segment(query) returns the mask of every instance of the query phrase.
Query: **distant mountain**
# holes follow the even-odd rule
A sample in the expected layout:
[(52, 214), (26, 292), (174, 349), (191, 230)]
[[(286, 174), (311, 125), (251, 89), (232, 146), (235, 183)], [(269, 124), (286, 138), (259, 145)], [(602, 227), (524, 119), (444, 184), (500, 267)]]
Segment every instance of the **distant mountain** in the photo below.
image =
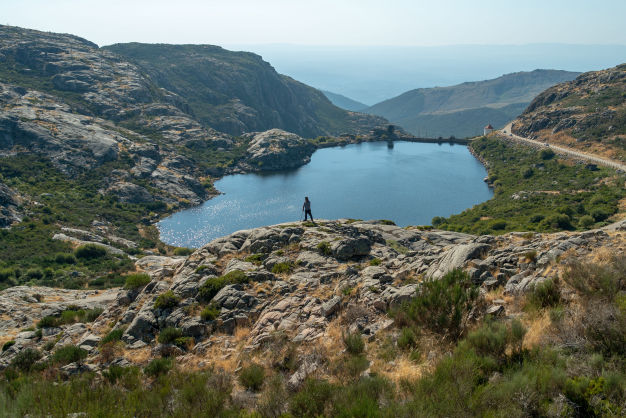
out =
[(423, 137), (436, 138), (440, 137), (447, 138), (451, 136), (460, 137), (471, 137), (483, 134), (483, 127), (489, 124), (495, 127), (502, 127), (522, 112), (526, 106), (526, 103), (513, 104), (500, 108), (483, 107), (446, 113), (436, 114), (422, 114), (396, 122), (408, 131), (418, 136)]
[(417, 89), (408, 92), (365, 109), (366, 112), (384, 117), (401, 126), (413, 134), (427, 136), (456, 136), (461, 137), (479, 134), (486, 123), (499, 127), (516, 117), (533, 98), (547, 88), (561, 82), (571, 80), (581, 73), (556, 70), (535, 70), (531, 72), (520, 72), (504, 75), (495, 79), (475, 82), (468, 82), (453, 86)]
[(555, 68), (581, 72), (604, 69), (620, 64), (626, 55), (626, 45), (578, 45), (553, 43), (549, 44), (503, 45), (400, 46), (384, 45), (335, 46), (281, 44), (264, 44), (230, 45), (227, 49), (249, 51), (259, 54), (279, 72), (322, 90), (329, 91), (346, 96), (370, 106), (416, 88), (426, 88), (434, 86), (450, 86), (471, 80), (487, 80), (518, 71), (531, 71), (538, 68)]
[(358, 112), (358, 111), (362, 111), (368, 107), (368, 105), (357, 101), (343, 95), (324, 90), (321, 90), (328, 99), (336, 106), (346, 110)]
[(626, 161), (626, 64), (622, 64), (605, 70), (583, 73), (572, 81), (556, 85), (539, 94), (513, 123), (512, 131), (522, 136), (536, 138), (548, 142), (560, 144), (623, 161)]
[(307, 137), (315, 137), (321, 135), (334, 135), (348, 132), (357, 133), (383, 123), (382, 119), (348, 112), (333, 105), (322, 92), (276, 72), (273, 67), (254, 53), (229, 51), (217, 46), (205, 45), (179, 45), (128, 43), (108, 46), (102, 48), (122, 56), (141, 68), (156, 85), (182, 97), (188, 105), (190, 114), (202, 123), (220, 131), (235, 135), (248, 132), (279, 128)]

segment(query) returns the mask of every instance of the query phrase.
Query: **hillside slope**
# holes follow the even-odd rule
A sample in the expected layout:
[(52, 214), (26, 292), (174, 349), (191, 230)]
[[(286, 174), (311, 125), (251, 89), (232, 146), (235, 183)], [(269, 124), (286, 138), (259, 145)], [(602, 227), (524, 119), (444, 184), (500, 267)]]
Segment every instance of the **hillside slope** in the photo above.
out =
[[(518, 114), (520, 107), (529, 103), (538, 94), (547, 88), (561, 82), (571, 80), (580, 73), (555, 70), (535, 70), (531, 72), (522, 72), (507, 74), (495, 79), (475, 82), (468, 82), (453, 86), (417, 89), (377, 104), (365, 110), (366, 112), (382, 116), (415, 134), (427, 132), (432, 136), (465, 136), (479, 134), (485, 123), (467, 117), (467, 114), (459, 113), (465, 111), (474, 111), (481, 108), (497, 109), (501, 114), (494, 115), (497, 120), (514, 118)], [(441, 115), (445, 115), (444, 121), (451, 124), (448, 128), (441, 128)], [(498, 121), (487, 121), (495, 125), (499, 125)]]
[(365, 130), (383, 123), (382, 119), (353, 114), (333, 105), (322, 92), (276, 72), (273, 67), (256, 54), (245, 52), (234, 52), (212, 45), (177, 45), (129, 43), (108, 46), (103, 48), (125, 57), (138, 65), (160, 87), (176, 93), (187, 100), (190, 111), (199, 121), (220, 131), (235, 135), (253, 131), (261, 131), (274, 128), (284, 129), (306, 137), (362, 132), (361, 123), (367, 125)]
[(513, 132), (519, 135), (574, 148), (626, 162), (626, 63), (616, 67), (600, 71), (584, 73), (572, 81), (560, 84), (548, 89), (535, 98), (528, 107), (514, 122), (512, 128)]
[(321, 90), (324, 94), (334, 105), (346, 110), (358, 112), (362, 111), (368, 107), (368, 105), (352, 99), (343, 95), (324, 90)]
[[(312, 141), (278, 129), (266, 133), (236, 137), (217, 131), (195, 115), (193, 95), (189, 99), (161, 86), (141, 67), (84, 39), (71, 35), (50, 33), (0, 25), (0, 228), (0, 257), (0, 288), (19, 283), (45, 283), (52, 286), (82, 286), (89, 282), (111, 285), (129, 268), (128, 256), (146, 251), (173, 252), (158, 240), (158, 232), (152, 224), (166, 213), (201, 202), (217, 192), (211, 186), (214, 179), (226, 173), (259, 170), (252, 162), (262, 161), (265, 167), (277, 169), (305, 164), (316, 148)], [(321, 92), (277, 74), (255, 56), (278, 87), (270, 89), (262, 78), (249, 94), (259, 99), (259, 107), (275, 115), (275, 122), (293, 121), (289, 126), (311, 134), (344, 129), (360, 131), (359, 123), (383, 119), (345, 111), (331, 105)], [(99, 245), (107, 251), (106, 262), (96, 263), (74, 258), (74, 249), (84, 244), (84, 236), (99, 236)], [(233, 93), (239, 87), (237, 79), (228, 79), (230, 71), (224, 67), (218, 75), (223, 78), (222, 94)], [(265, 103), (292, 103), (282, 109)], [(284, 90), (288, 93), (285, 102), (280, 93)]]

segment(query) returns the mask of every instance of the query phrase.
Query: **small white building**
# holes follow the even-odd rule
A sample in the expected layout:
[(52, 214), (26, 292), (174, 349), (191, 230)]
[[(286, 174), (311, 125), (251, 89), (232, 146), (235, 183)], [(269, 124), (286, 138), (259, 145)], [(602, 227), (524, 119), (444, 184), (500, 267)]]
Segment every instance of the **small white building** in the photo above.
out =
[(492, 125), (490, 124), (488, 124), (488, 125), (484, 127), (484, 134), (485, 136), (492, 132), (493, 132), (494, 129)]

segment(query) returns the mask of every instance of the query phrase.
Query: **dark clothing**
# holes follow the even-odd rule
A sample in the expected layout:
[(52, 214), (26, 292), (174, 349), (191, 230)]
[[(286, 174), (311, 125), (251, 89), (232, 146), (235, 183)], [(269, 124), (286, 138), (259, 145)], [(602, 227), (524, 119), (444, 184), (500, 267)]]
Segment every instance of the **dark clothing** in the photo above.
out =
[(306, 212), (307, 210), (310, 211), (311, 209), (311, 205), (310, 201), (306, 200), (305, 201), (303, 205), (303, 208)]
[(310, 216), (310, 220), (313, 221), (313, 219), (312, 214), (310, 209), (306, 209), (308, 210), (305, 210), (305, 222), (307, 219), (307, 215)]

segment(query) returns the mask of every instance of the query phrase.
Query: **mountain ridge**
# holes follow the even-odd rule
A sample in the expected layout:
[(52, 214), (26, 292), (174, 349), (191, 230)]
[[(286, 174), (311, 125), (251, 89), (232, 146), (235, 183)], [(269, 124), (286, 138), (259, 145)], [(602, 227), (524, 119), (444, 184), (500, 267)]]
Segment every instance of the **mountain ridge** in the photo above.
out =
[[(482, 127), (490, 121), (461, 121), (454, 113), (483, 108), (499, 109), (505, 112), (502, 119), (513, 119), (522, 104), (527, 104), (546, 88), (564, 80), (570, 80), (580, 73), (557, 70), (538, 70), (528, 72), (519, 72), (507, 74), (494, 79), (461, 83), (453, 86), (415, 89), (367, 108), (366, 112), (383, 116), (414, 134), (418, 133), (418, 123), (420, 131), (432, 131), (437, 133), (433, 136), (470, 136), (482, 133)], [(446, 115), (445, 121), (455, 128), (446, 129), (436, 128), (423, 117), (427, 115)]]

